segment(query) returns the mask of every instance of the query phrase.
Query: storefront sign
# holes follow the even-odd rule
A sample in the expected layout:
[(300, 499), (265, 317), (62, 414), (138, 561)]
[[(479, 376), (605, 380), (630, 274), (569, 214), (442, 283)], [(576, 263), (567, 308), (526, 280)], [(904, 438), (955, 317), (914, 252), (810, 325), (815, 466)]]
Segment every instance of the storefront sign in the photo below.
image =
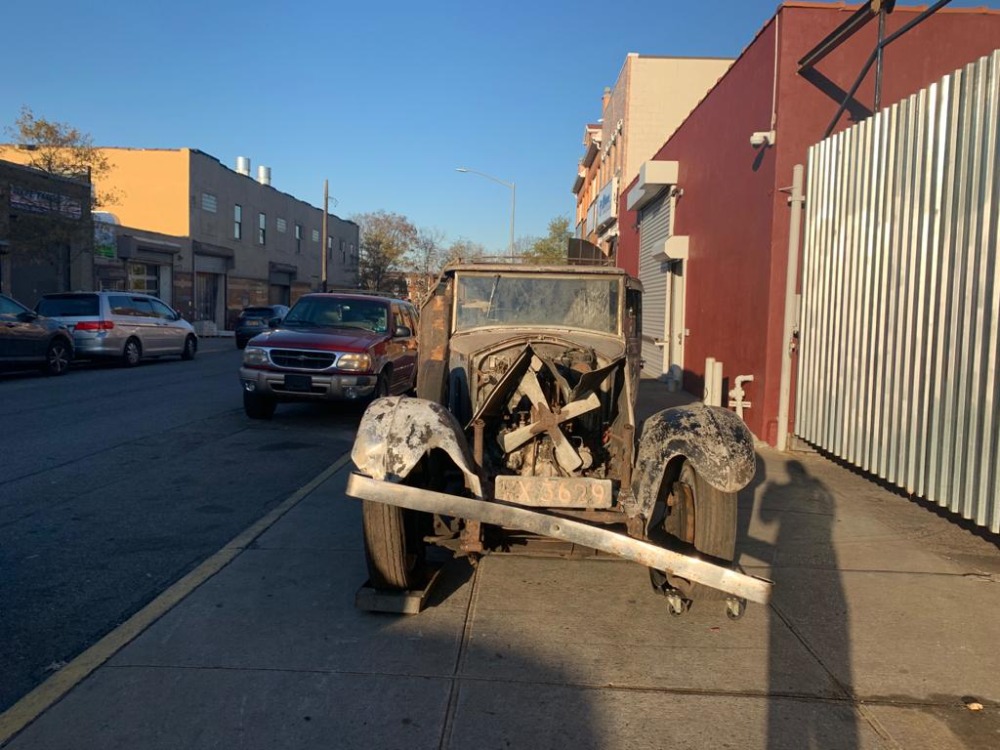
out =
[(29, 190), (12, 184), (10, 194), (10, 205), (12, 209), (25, 213), (44, 214), (55, 214), (72, 219), (80, 219), (82, 215), (82, 205), (80, 201), (61, 194), (42, 191)]
[(602, 227), (617, 217), (616, 193), (617, 179), (613, 178), (600, 192), (597, 199), (597, 226)]

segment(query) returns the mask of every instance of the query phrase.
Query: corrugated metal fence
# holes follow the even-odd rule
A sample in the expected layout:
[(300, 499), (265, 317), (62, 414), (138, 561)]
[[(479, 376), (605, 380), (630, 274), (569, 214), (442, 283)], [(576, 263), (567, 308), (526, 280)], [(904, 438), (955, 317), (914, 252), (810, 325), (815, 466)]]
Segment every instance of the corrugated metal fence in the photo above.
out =
[(1000, 350), (1000, 269), (997, 246), (1000, 205), (1000, 129), (1000, 54), (999, 50), (871, 118), (812, 147), (809, 155), (796, 434), (842, 459), (1000, 533)]

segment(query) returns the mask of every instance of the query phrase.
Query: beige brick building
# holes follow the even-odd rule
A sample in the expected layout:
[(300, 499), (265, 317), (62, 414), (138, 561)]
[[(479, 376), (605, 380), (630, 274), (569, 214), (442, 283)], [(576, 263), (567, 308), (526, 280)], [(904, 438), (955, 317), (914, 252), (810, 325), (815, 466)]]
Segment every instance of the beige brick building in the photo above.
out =
[[(256, 175), (251, 175), (249, 159), (239, 159), (233, 170), (210, 155), (194, 149), (149, 149), (101, 148), (112, 169), (94, 185), (99, 194), (111, 197), (95, 216), (93, 288), (123, 288), (147, 291), (161, 297), (206, 332), (232, 327), (240, 310), (248, 304), (290, 303), (304, 293), (321, 287), (322, 210), (271, 186), (270, 168), (259, 166)], [(353, 286), (357, 285), (359, 232), (357, 225), (330, 214), (327, 228), (328, 286)], [(27, 160), (31, 155), (10, 148), (4, 153)]]
[(586, 125), (584, 137), (585, 154), (580, 161), (572, 189), (576, 199), (576, 236), (593, 242), (613, 259), (617, 242), (617, 213), (619, 190), (632, 181), (644, 161), (649, 159), (732, 64), (732, 59), (653, 56), (628, 53), (614, 87), (605, 89), (602, 99), (602, 117), (600, 123)]

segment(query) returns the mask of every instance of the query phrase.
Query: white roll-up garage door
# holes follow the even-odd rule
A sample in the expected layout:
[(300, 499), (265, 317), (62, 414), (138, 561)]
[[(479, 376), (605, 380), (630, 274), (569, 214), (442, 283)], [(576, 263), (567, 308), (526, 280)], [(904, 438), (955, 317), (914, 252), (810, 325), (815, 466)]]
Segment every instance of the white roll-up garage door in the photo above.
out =
[(670, 235), (671, 199), (664, 193), (641, 210), (639, 216), (640, 249), (639, 266), (639, 276), (644, 288), (642, 315), (643, 320), (642, 355), (645, 362), (643, 375), (660, 378), (666, 371), (664, 346), (660, 344), (666, 337), (666, 320), (669, 265), (662, 253), (664, 244)]

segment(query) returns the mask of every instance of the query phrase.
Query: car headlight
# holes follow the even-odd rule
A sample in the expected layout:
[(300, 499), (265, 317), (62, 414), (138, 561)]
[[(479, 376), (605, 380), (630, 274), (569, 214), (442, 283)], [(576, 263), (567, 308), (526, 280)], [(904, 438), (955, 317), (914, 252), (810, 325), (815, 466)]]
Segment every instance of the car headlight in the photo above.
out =
[(355, 372), (367, 371), (371, 366), (371, 358), (368, 354), (360, 353), (347, 353), (341, 355), (336, 365), (338, 369)]
[(244, 349), (243, 358), (243, 364), (251, 366), (262, 365), (266, 365), (268, 362), (268, 358), (266, 350), (258, 347), (251, 347), (249, 346)]

